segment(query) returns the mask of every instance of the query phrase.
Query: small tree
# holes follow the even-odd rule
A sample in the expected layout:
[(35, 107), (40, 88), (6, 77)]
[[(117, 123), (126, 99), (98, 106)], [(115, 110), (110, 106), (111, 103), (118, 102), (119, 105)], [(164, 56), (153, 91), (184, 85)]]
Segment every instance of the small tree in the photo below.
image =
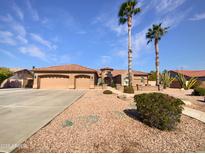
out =
[(0, 68), (0, 84), (6, 79), (10, 77), (11, 75), (12, 77), (12, 72), (7, 68), (2, 68), (4, 67)]
[(156, 81), (156, 71), (150, 71), (148, 78), (149, 81)]

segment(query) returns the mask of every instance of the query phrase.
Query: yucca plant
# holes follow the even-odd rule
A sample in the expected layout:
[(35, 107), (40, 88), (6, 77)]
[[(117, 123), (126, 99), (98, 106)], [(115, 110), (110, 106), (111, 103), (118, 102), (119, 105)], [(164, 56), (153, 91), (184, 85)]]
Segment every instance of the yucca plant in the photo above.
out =
[(161, 82), (162, 84), (164, 89), (167, 89), (165, 88), (170, 87), (171, 83), (176, 79), (171, 77), (169, 72), (163, 72), (165, 73), (161, 74)]
[(197, 78), (193, 77), (188, 80), (187, 80), (183, 74), (178, 73), (177, 78), (182, 88), (184, 88), (186, 90), (191, 89), (193, 86), (194, 88), (194, 86), (197, 82)]
[(194, 86), (197, 82), (197, 78), (191, 77), (193, 78), (190, 78), (186, 85), (186, 89), (191, 89), (193, 86), (194, 88)]

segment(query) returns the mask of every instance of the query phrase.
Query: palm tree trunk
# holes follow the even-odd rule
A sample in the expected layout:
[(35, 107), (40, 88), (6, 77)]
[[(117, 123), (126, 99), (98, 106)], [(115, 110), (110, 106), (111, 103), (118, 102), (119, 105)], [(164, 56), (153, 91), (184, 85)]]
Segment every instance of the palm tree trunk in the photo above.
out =
[(159, 76), (160, 78), (159, 69), (159, 52), (158, 43), (158, 39), (155, 39), (155, 49), (156, 59), (155, 63), (156, 61), (156, 86), (159, 86)]
[(132, 22), (131, 24), (132, 21), (130, 20), (132, 20), (130, 16), (128, 19), (128, 74), (129, 86), (132, 86), (132, 55), (131, 40), (131, 28)]

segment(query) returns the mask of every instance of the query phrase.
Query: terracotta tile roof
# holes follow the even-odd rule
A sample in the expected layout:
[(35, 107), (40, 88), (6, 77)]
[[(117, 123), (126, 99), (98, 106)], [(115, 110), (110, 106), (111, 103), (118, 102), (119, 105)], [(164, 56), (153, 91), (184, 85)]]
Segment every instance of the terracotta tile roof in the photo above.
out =
[(96, 72), (96, 70), (92, 69), (82, 66), (75, 64), (66, 64), (68, 65), (54, 66), (42, 68), (36, 68), (35, 67), (34, 72), (37, 71), (72, 71), (76, 72), (74, 71), (78, 72), (80, 71), (81, 72)]
[[(123, 74), (127, 74), (129, 72), (126, 70), (113, 70), (112, 72), (113, 76), (115, 76)], [(138, 71), (132, 70), (134, 71), (131, 72), (135, 75), (147, 75), (149, 74), (144, 72)]]
[[(126, 70), (115, 70), (111, 71), (112, 75), (115, 76), (125, 74), (127, 74), (128, 71)], [(138, 71), (133, 70), (133, 74), (138, 75), (147, 75), (149, 74), (144, 72)], [(98, 77), (99, 76), (101, 75), (101, 71), (99, 70), (97, 70)]]
[(170, 70), (173, 72), (179, 73), (189, 77), (205, 77), (205, 70)]

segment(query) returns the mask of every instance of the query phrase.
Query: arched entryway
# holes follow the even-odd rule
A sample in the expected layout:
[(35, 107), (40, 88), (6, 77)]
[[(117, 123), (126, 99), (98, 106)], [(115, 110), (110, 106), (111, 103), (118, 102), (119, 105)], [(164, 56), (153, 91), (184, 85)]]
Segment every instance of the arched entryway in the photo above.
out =
[(113, 80), (109, 77), (105, 77), (104, 80), (105, 84), (110, 85), (111, 85), (112, 81)]
[(39, 76), (39, 88), (42, 89), (68, 89), (69, 87), (69, 76), (65, 75), (57, 75), (54, 74), (50, 75), (43, 75)]

